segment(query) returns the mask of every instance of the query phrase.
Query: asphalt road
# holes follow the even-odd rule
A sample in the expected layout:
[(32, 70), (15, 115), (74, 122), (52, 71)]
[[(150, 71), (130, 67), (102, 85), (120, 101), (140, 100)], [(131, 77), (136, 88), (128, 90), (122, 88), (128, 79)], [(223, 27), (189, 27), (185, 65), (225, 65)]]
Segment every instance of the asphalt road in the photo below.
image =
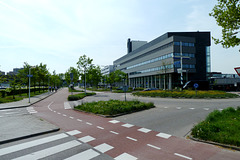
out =
[[(162, 98), (138, 97), (132, 95), (128, 93), (127, 96), (127, 100), (137, 99), (144, 102), (152, 102), (155, 104), (156, 108), (148, 110), (122, 116), (114, 118), (122, 122), (129, 123), (139, 126), (143, 127), (148, 128), (155, 131), (167, 133), (179, 137), (185, 137), (191, 130), (194, 125), (205, 119), (206, 116), (211, 112), (215, 110), (221, 110), (228, 107), (235, 107), (240, 106), (240, 98), (228, 99), (184, 99)], [(83, 100), (83, 102), (88, 101), (93, 101), (114, 99), (125, 100), (125, 94), (107, 93), (102, 93), (98, 92), (96, 96), (92, 97), (88, 97)]]

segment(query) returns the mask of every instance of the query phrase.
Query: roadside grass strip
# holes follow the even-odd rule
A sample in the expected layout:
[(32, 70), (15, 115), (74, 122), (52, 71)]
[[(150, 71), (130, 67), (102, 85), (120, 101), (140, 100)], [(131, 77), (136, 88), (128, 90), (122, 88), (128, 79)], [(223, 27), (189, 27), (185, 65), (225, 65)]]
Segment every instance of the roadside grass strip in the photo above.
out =
[(240, 147), (240, 106), (236, 109), (232, 107), (227, 108), (222, 110), (223, 111), (215, 110), (208, 115), (206, 119), (198, 124), (192, 129), (192, 133), (191, 134), (193, 137), (201, 140), (214, 142), (222, 144)]

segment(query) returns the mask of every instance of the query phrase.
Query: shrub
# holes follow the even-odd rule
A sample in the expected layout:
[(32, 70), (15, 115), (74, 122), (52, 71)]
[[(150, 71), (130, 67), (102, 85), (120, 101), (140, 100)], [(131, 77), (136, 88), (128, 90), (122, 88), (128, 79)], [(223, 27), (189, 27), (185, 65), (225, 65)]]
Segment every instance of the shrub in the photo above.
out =
[(68, 101), (74, 101), (82, 99), (87, 96), (97, 95), (95, 94), (97, 93), (86, 93), (86, 96), (85, 93), (79, 93), (81, 94), (69, 95), (68, 97)]

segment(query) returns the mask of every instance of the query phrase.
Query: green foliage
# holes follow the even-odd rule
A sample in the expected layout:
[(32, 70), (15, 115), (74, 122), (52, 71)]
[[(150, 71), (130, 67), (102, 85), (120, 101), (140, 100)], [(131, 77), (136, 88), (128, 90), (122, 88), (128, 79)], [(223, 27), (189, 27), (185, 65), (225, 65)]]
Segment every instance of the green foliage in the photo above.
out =
[(212, 11), (209, 15), (215, 18), (218, 25), (222, 27), (222, 40), (221, 40), (214, 38), (213, 38), (216, 44), (222, 44), (223, 47), (227, 48), (237, 46), (240, 44), (240, 40), (237, 36), (239, 32), (240, 24), (240, 4), (239, 0), (218, 0), (218, 4), (216, 5), (215, 6)]
[(116, 115), (126, 113), (130, 113), (143, 110), (148, 109), (155, 107), (153, 103), (146, 103), (138, 101), (124, 101), (115, 100), (111, 100), (107, 101), (102, 101), (87, 103), (85, 103), (74, 108), (83, 111), (91, 112), (95, 114), (108, 115)]
[(90, 86), (96, 85), (94, 86), (98, 86), (98, 83), (101, 82), (102, 75), (100, 67), (98, 66), (91, 65), (89, 68), (87, 73), (86, 74), (86, 81), (92, 85)]
[(68, 97), (68, 101), (76, 101), (82, 99), (87, 96), (97, 95), (95, 94), (97, 93), (85, 93), (87, 94), (83, 93), (79, 93), (81, 94), (69, 95)]
[(108, 78), (108, 83), (113, 84), (116, 82), (120, 82), (124, 79), (127, 79), (127, 74), (119, 70), (115, 70), (114, 72), (111, 72)]
[(152, 97), (163, 97), (180, 98), (234, 98), (239, 97), (238, 95), (224, 92), (225, 91), (197, 91), (197, 96), (195, 91), (188, 90), (180, 91), (167, 91), (159, 90), (156, 90), (152, 91), (145, 91), (133, 93), (133, 95), (139, 96)]
[(203, 140), (216, 142), (225, 144), (234, 145), (239, 147), (240, 145), (240, 108), (236, 109), (230, 107), (221, 111), (221, 112), (216, 110), (209, 114), (205, 120), (201, 122), (192, 129), (192, 135), (194, 138), (198, 138)]
[(80, 75), (78, 69), (74, 68), (75, 67), (70, 67), (66, 73), (65, 74), (65, 79), (69, 86), (71, 82), (70, 74), (71, 73), (73, 73), (73, 81), (72, 82), (77, 83), (78, 80)]

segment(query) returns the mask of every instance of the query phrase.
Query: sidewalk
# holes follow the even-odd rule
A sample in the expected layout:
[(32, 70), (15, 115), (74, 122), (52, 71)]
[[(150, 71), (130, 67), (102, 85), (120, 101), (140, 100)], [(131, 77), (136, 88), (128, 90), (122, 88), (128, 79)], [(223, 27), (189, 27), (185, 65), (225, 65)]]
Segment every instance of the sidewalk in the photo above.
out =
[[(0, 125), (1, 123), (0, 132), (0, 144), (7, 143), (27, 138), (39, 135), (53, 132), (61, 130), (58, 127), (48, 122), (33, 115), (27, 113), (25, 114), (17, 115), (11, 114), (11, 116), (5, 116), (0, 116)], [(9, 115), (10, 112), (15, 112), (14, 109), (28, 107), (35, 103), (36, 103), (54, 94), (54, 92), (49, 92), (51, 93), (46, 93), (33, 97), (30, 98), (30, 104), (28, 98), (21, 100), (22, 101), (8, 103), (0, 104), (0, 112), (4, 115), (4, 113)]]
[(47, 93), (44, 93), (40, 95), (38, 95), (34, 97), (30, 97), (30, 104), (29, 102), (29, 98), (26, 98), (20, 101), (15, 102), (5, 103), (0, 104), (0, 110), (9, 109), (19, 108), (31, 106), (31, 105), (40, 101), (55, 93), (56, 92), (51, 92)]

